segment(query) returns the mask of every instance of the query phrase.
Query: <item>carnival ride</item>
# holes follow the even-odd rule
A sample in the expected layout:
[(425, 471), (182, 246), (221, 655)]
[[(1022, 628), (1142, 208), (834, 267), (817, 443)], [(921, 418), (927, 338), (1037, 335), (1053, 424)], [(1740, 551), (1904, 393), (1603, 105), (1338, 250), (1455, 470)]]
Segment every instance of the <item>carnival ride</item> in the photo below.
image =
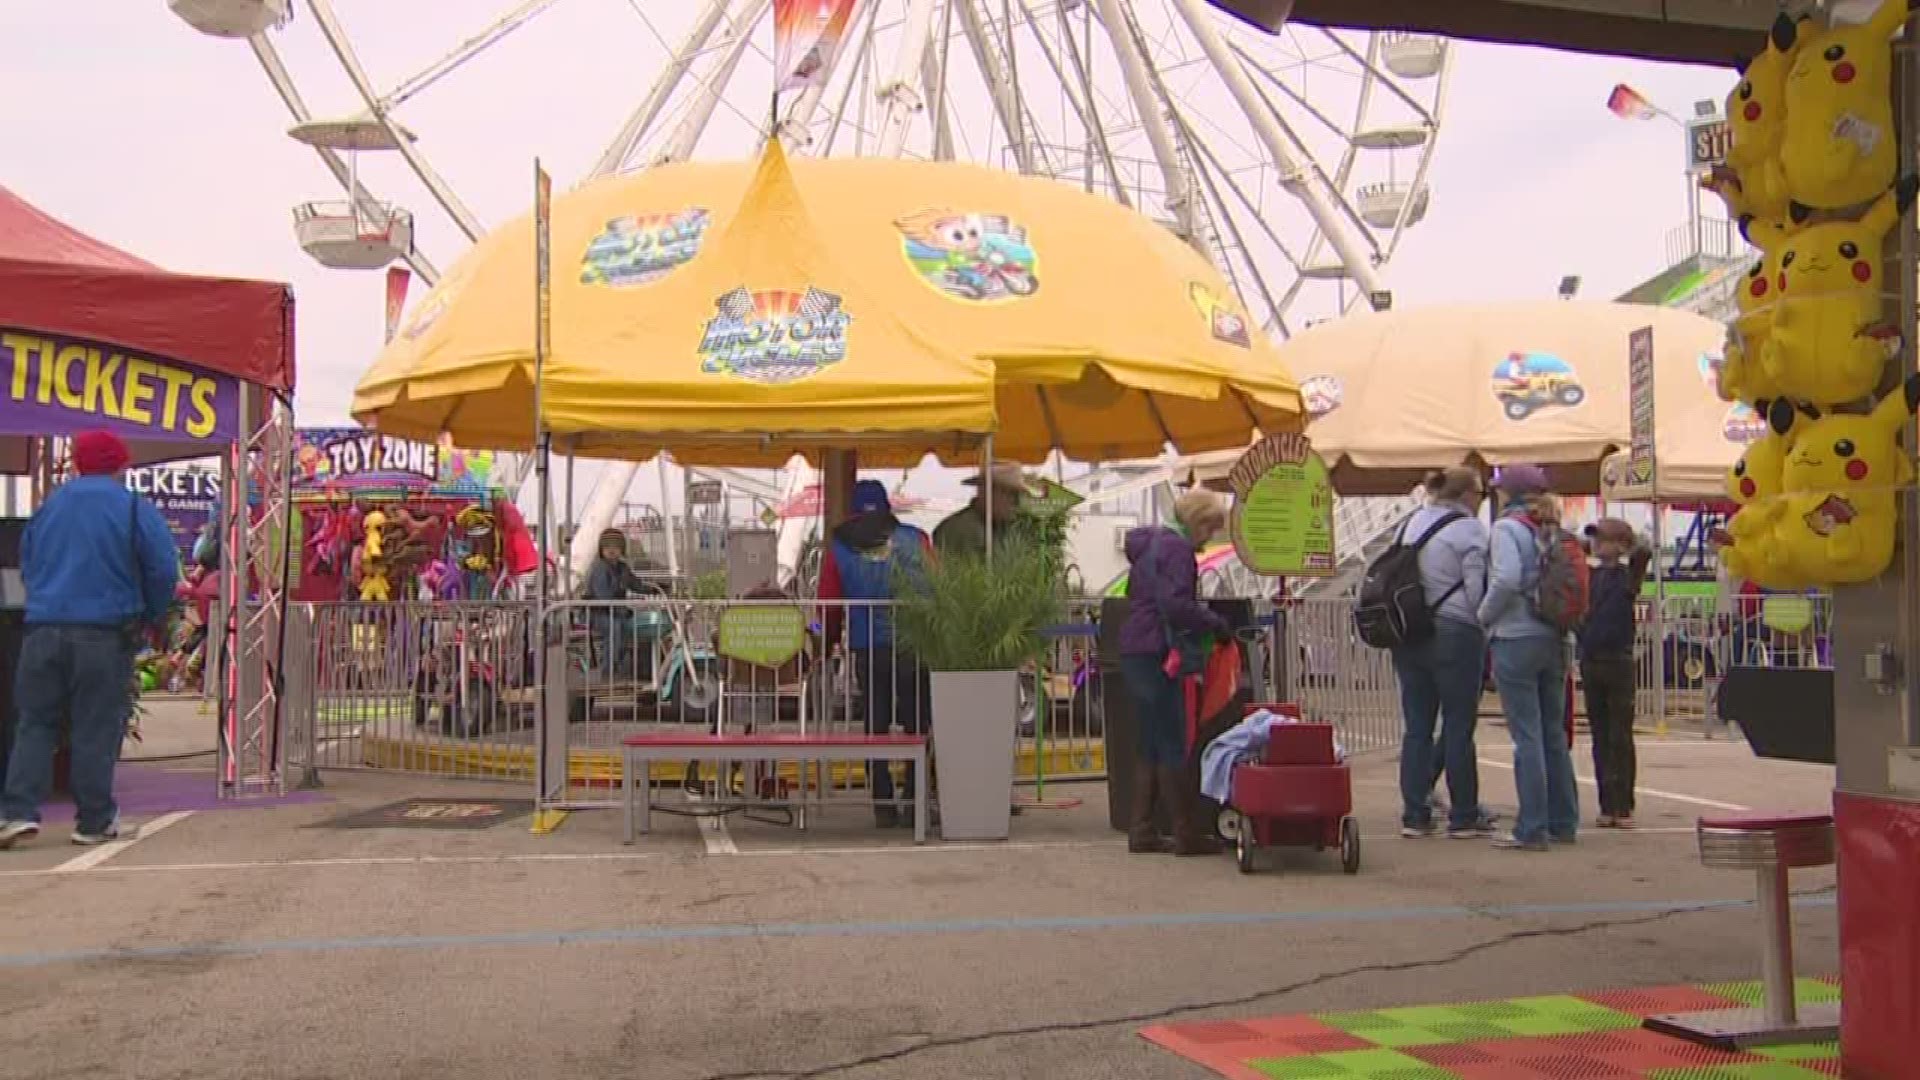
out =
[[(1426, 177), (1443, 123), (1451, 52), (1438, 37), (1401, 33), (1349, 33), (1295, 25), (1266, 36), (1193, 0), (872, 0), (855, 4), (847, 33), (826, 56), (827, 76), (786, 102), (771, 122), (792, 153), (969, 160), (1072, 182), (1155, 216), (1218, 265), (1253, 318), (1282, 336), (1320, 317), (1390, 301), (1384, 279), (1395, 250), (1432, 204)], [(523, 0), (409, 75), (370, 71), (361, 55), (387, 54), (382, 7), (318, 0), (270, 0), (169, 0), (176, 13), (202, 33), (245, 39), (293, 120), (288, 136), (311, 146), (345, 191), (345, 198), (304, 203), (294, 214), (298, 238), (323, 266), (366, 269), (403, 261), (429, 285), (439, 278), (437, 252), (452, 254), (488, 228), (428, 154), (448, 130), (424, 119), (456, 100), (463, 118), (489, 114), (475, 95), (493, 87), (467, 69), (478, 58), (539, 34), (553, 20), (588, 18), (562, 0)], [(582, 179), (740, 149), (768, 123), (769, 65), (748, 61), (760, 49), (773, 0), (707, 0), (702, 4), (610, 6), (595, 37), (629, 35), (658, 47), (657, 75)], [(602, 468), (572, 536), (571, 569), (580, 573), (592, 558), (590, 538), (612, 522), (639, 467), (617, 463)], [(354, 94), (337, 112), (314, 112), (303, 88), (342, 73)], [(810, 520), (780, 521), (780, 564), (789, 575), (798, 567)], [(416, 189), (428, 202), (411, 210), (372, 191), (370, 180)], [(781, 500), (798, 497), (817, 477), (795, 465), (774, 482)], [(1014, 290), (1032, 280), (996, 270), (969, 287)], [(765, 486), (768, 480), (735, 475), (728, 482)], [(504, 471), (525, 483), (527, 461)], [(1101, 486), (1098, 472), (1075, 486)]]

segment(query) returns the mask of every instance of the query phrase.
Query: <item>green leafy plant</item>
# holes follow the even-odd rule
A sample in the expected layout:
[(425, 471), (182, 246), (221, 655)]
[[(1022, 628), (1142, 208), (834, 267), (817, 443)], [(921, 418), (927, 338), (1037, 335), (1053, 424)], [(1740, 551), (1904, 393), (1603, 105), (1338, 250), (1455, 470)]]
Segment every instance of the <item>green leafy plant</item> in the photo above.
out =
[(692, 586), (692, 598), (696, 600), (718, 600), (727, 598), (727, 590), (728, 584), (726, 570), (713, 570), (701, 574), (694, 579)]
[(1046, 546), (1016, 535), (997, 547), (991, 558), (966, 552), (946, 554), (928, 565), (897, 573), (894, 588), (895, 631), (902, 645), (933, 671), (1002, 671), (1016, 669), (1036, 656), (1043, 647), (1042, 631), (1060, 620), (1063, 610), (1057, 557)]

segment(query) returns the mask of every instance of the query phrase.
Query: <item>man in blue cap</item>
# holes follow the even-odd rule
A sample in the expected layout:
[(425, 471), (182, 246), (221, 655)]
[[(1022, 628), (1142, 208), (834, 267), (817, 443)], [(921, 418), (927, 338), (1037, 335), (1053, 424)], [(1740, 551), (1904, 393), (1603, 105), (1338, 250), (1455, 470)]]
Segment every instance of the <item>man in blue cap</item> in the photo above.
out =
[[(885, 734), (897, 725), (908, 734), (926, 734), (930, 729), (930, 678), (915, 658), (895, 647), (891, 613), (882, 603), (892, 599), (895, 570), (923, 565), (932, 558), (933, 546), (927, 533), (895, 518), (886, 486), (875, 480), (862, 480), (855, 484), (851, 501), (852, 516), (833, 529), (821, 567), (818, 595), (822, 601), (848, 601), (847, 606), (829, 606), (825, 618), (828, 641), (838, 641), (843, 616), (848, 630), (847, 639), (864, 699), (868, 733)], [(897, 799), (889, 763), (870, 760), (868, 774), (878, 827), (912, 826), (913, 777)]]

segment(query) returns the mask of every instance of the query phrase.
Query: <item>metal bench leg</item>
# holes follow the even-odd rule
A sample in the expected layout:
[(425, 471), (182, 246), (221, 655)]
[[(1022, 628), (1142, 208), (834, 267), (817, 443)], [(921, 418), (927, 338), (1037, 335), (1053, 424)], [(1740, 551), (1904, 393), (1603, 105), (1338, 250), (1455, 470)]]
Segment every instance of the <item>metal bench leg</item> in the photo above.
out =
[(644, 774), (640, 777), (638, 810), (639, 820), (639, 831), (643, 834), (651, 834), (651, 764), (654, 759), (649, 755), (641, 757), (638, 769)]
[(1791, 1026), (1797, 1024), (1797, 1009), (1795, 997), (1790, 896), (1787, 868), (1777, 865), (1756, 869), (1757, 900), (1762, 940), (1762, 957), (1763, 1003), (1766, 1019), (1770, 1025)]
[(624, 755), (622, 775), (623, 815), (623, 844), (632, 845), (635, 841), (634, 799), (635, 793), (634, 773), (635, 769), (634, 755), (630, 751)]
[(915, 844), (922, 844), (926, 842), (929, 811), (928, 792), (930, 785), (930, 779), (926, 765), (927, 758), (924, 749), (909, 761), (915, 772), (914, 778)]

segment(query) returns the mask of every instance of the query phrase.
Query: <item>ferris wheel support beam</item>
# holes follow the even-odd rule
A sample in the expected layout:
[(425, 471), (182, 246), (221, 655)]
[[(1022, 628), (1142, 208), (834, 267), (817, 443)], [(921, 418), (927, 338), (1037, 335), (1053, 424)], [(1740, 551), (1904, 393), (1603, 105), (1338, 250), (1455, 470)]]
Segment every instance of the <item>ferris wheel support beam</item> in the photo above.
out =
[(1166, 190), (1166, 205), (1188, 238), (1198, 237), (1198, 220), (1192, 201), (1192, 189), (1189, 176), (1176, 144), (1155, 82), (1132, 26), (1131, 19), (1119, 0), (1097, 0), (1098, 12), (1119, 62), (1123, 79), (1162, 173)]
[(1013, 85), (1008, 68), (982, 20), (974, 0), (953, 0), (959, 12), (963, 31), (989, 90), (995, 112), (1008, 138), (1015, 162), (1021, 173), (1030, 175), (1035, 172), (1030, 141), (1024, 137), (1025, 126), (1017, 87)]
[[(1248, 83), (1264, 107), (1264, 116), (1301, 156), (1296, 161), (1304, 159), (1294, 178), (1296, 183), (1287, 190), (1304, 199), (1304, 193), (1323, 193), (1331, 196), (1331, 208), (1344, 218), (1352, 233), (1341, 232), (1337, 237), (1351, 240), (1356, 233), (1366, 249), (1363, 253), (1370, 266), (1378, 266), (1382, 260), (1379, 244), (1354, 205), (1344, 192), (1342, 183), (1328, 176), (1305, 143), (1286, 121), (1280, 106), (1263, 86), (1249, 78)], [(1335, 234), (1328, 234), (1323, 225), (1308, 248), (1309, 262), (1322, 242), (1334, 248), (1344, 262), (1346, 255), (1339, 248)], [(1287, 167), (1276, 161), (1285, 187)], [(1249, 65), (1235, 57), (1236, 66), (1243, 74)], [(1271, 74), (1255, 66), (1265, 78), (1272, 79)]]
[[(1342, 261), (1359, 290), (1370, 298), (1385, 287), (1371, 259), (1354, 241), (1323, 189), (1325, 180), (1316, 168), (1304, 168), (1295, 160), (1287, 138), (1236, 56), (1229, 50), (1201, 0), (1169, 0), (1182, 14), (1194, 37), (1266, 147), (1281, 175), (1281, 185), (1300, 200)], [(1103, 6), (1113, 4), (1116, 0), (1103, 0)]]
[(913, 114), (923, 108), (925, 88), (919, 85), (917, 69), (931, 39), (936, 0), (911, 0), (893, 70), (887, 81), (880, 88), (877, 95), (884, 103), (878, 147), (880, 157), (898, 157), (903, 150)]
[(464, 64), (469, 60), (554, 5), (559, 0), (527, 0), (477, 34), (469, 38), (443, 57), (395, 87), (381, 98), (382, 109), (392, 109), (426, 89)]
[(345, 36), (328, 0), (308, 0), (308, 7), (327, 42), (359, 94), (369, 114), (378, 120), (418, 178), (472, 243), (478, 242), (485, 232), (479, 221), (431, 166), (409, 137), (393, 119), (379, 99), (367, 74)]
[[(1079, 116), (1087, 136), (1092, 156), (1097, 157), (1104, 167), (1116, 202), (1133, 209), (1133, 201), (1124, 184), (1099, 114), (1089, 61), (1075, 41), (1066, 5), (1058, 5), (1055, 10), (1059, 31), (1074, 69), (1074, 78), (1070, 80), (1056, 52), (1048, 43), (1035, 22), (1035, 35), (1048, 61)], [(1034, 17), (1028, 0), (1020, 0), (1031, 22)], [(1090, 13), (1086, 15), (1086, 27), (1091, 31), (1092, 18)], [(1090, 170), (1086, 181), (1091, 189)]]
[(616, 136), (593, 167), (591, 175), (597, 177), (615, 173), (623, 167), (706, 46), (727, 10), (729, 0), (708, 0), (686, 37), (671, 58), (665, 71), (657, 78), (646, 96), (630, 115)]
[[(691, 157), (719, 105), (723, 88), (731, 80), (751, 42), (751, 30), (770, 5), (773, 0), (749, 0), (731, 20), (727, 32), (729, 36), (726, 51), (716, 68), (702, 83), (700, 92), (693, 106), (681, 121), (670, 144), (651, 161), (655, 165), (687, 160)], [(723, 8), (726, 0), (717, 0)]]
[[(312, 116), (270, 38), (264, 33), (250, 36), (247, 40), (269, 81), (274, 87), (296, 124), (308, 122)], [(385, 212), (377, 197), (360, 182), (354, 170), (332, 149), (317, 145), (312, 148), (335, 177), (357, 211), (377, 217)], [(402, 257), (416, 275), (429, 287), (437, 283), (439, 274), (434, 264), (413, 245)]]

